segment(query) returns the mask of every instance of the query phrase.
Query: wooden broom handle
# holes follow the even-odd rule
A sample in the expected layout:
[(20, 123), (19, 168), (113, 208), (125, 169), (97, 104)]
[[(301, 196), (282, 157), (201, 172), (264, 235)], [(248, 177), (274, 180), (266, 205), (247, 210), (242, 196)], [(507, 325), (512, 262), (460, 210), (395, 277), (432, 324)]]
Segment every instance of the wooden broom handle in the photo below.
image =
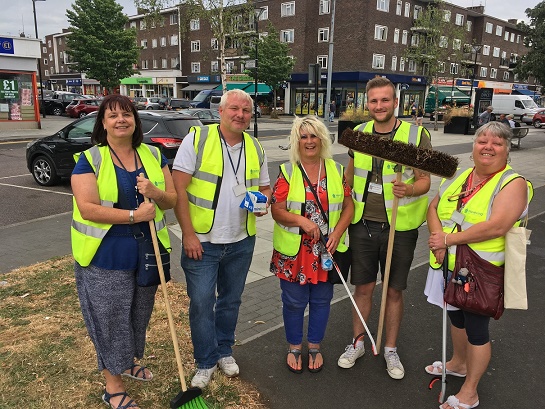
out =
[[(384, 276), (380, 311), (376, 347), (379, 354), (381, 345), (383, 328), (385, 316), (385, 312), (387, 299), (387, 295), (393, 248), (397, 215), (399, 199), (397, 196), (394, 196), (391, 216), (388, 242)], [(396, 182), (401, 182), (402, 172), (396, 172)]]

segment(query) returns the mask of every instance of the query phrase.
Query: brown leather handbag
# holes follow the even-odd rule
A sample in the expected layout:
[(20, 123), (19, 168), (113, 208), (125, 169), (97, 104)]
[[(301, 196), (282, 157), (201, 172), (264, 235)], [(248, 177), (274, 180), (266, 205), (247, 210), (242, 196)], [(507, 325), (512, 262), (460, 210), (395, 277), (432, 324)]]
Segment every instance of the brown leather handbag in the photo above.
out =
[(500, 318), (504, 310), (504, 266), (499, 267), (483, 259), (473, 250), (467, 244), (457, 245), (456, 252), (456, 259), (453, 277), (447, 285), (444, 295), (444, 300), (449, 304), (460, 309), (480, 315), (492, 317), (496, 320)]

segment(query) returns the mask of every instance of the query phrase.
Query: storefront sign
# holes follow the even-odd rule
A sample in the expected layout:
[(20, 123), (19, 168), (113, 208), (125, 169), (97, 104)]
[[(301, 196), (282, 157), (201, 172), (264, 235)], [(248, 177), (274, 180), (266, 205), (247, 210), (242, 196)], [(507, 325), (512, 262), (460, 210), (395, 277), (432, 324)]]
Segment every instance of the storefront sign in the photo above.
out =
[(5, 54), (14, 54), (14, 43), (12, 38), (8, 38), (0, 37), (0, 53)]
[(4, 79), (6, 80), (0, 80), (0, 99), (19, 99), (18, 81), (14, 80), (10, 80)]
[(81, 78), (78, 78), (74, 79), (66, 79), (66, 85), (75, 86), (80, 86), (82, 85), (82, 81)]
[(197, 82), (210, 82), (210, 77), (208, 76), (197, 76), (196, 81)]
[(174, 84), (174, 78), (163, 77), (160, 77), (156, 78), (156, 84)]

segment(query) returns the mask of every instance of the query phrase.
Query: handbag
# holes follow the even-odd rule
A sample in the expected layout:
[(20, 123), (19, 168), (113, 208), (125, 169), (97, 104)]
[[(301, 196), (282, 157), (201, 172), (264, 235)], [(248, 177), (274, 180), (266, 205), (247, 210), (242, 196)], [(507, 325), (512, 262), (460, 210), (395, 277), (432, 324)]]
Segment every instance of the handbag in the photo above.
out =
[(529, 241), (531, 230), (527, 229), (528, 216), (527, 215), (521, 226), (511, 228), (507, 233), (505, 237), (505, 268), (504, 291), (504, 307), (510, 309), (522, 309), (526, 310), (528, 308), (526, 287), (526, 259), (527, 245)]
[[(342, 281), (338, 274), (337, 269), (341, 274), (345, 282), (347, 281), (352, 259), (352, 252), (349, 246), (345, 252), (335, 251), (332, 256), (334, 265), (333, 269), (328, 271), (328, 281), (333, 284), (342, 284)], [(329, 223), (328, 218), (318, 198), (317, 194), (312, 185), (306, 173), (299, 162), (298, 165), (309, 187), (315, 198), (318, 207), (326, 223)], [(325, 248), (327, 241), (323, 234), (320, 231), (320, 238)]]
[(472, 313), (492, 317), (496, 320), (500, 318), (504, 310), (504, 267), (497, 266), (483, 259), (472, 249), (466, 244), (461, 244), (456, 246), (456, 259), (453, 277), (448, 283), (444, 295), (445, 302), (453, 306)]

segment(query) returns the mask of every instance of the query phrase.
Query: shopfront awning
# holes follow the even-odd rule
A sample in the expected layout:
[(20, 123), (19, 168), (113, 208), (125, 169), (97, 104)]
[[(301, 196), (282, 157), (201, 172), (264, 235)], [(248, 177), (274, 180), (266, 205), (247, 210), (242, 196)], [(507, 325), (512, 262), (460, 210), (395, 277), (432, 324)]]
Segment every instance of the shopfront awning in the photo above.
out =
[[(258, 83), (257, 92), (258, 95), (265, 95), (269, 94), (272, 90), (268, 85), (262, 83)], [(244, 92), (245, 91), (251, 95), (255, 95), (255, 83), (250, 83), (244, 88)]]
[(514, 95), (525, 95), (530, 96), (532, 97), (541, 95), (540, 93), (533, 91), (525, 89), (514, 89), (513, 92)]
[[(455, 87), (438, 87), (439, 97), (439, 101), (449, 102), (453, 101), (458, 104), (463, 103), (470, 103), (470, 97), (466, 94), (462, 92)], [(429, 92), (430, 94), (435, 91), (434, 90)]]
[(200, 91), (208, 89), (214, 89), (216, 86), (216, 84), (204, 83), (200, 83), (202, 84), (191, 84), (184, 88), (182, 88), (182, 91)]
[[(244, 89), (247, 85), (248, 87), (248, 83), (246, 82), (241, 83), (233, 82), (232, 83), (228, 82), (226, 85), (227, 91), (229, 91), (235, 89)], [(222, 88), (222, 84), (219, 84), (215, 89), (221, 90)]]

